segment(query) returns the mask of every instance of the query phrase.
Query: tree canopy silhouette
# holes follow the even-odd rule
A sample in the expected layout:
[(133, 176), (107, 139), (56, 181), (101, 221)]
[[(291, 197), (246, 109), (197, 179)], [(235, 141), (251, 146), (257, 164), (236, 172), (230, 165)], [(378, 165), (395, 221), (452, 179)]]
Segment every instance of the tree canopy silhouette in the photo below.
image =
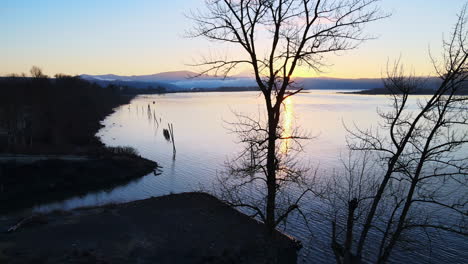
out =
[(7, 133), (7, 142), (0, 145), (0, 151), (15, 151), (30, 152), (34, 150), (43, 151), (54, 149), (68, 150), (92, 145), (100, 145), (99, 141), (95, 136), (100, 127), (99, 122), (107, 115), (112, 112), (112, 109), (130, 98), (123, 96), (119, 88), (115, 86), (102, 87), (76, 77), (58, 74), (52, 79), (43, 74), (41, 69), (35, 66), (31, 70), (32, 78), (21, 75), (16, 75), (0, 78), (0, 87), (2, 96), (0, 96), (0, 114), (1, 118), (0, 125)]
[[(283, 100), (300, 92), (301, 88), (296, 86), (292, 77), (299, 66), (305, 66), (319, 72), (325, 64), (324, 58), (328, 54), (355, 49), (363, 42), (371, 38), (363, 32), (365, 25), (385, 17), (379, 10), (377, 5), (379, 0), (213, 0), (206, 0), (206, 11), (193, 12), (190, 16), (196, 25), (188, 35), (195, 37), (202, 37), (209, 40), (233, 45), (243, 51), (242, 55), (236, 54), (232, 57), (228, 54), (223, 57), (205, 57), (194, 65), (202, 67), (200, 75), (209, 74), (227, 76), (235, 69), (242, 65), (246, 65), (253, 71), (257, 85), (263, 96), (267, 115), (266, 122), (259, 131), (265, 133), (254, 143), (261, 149), (265, 148), (265, 163), (262, 167), (267, 190), (266, 201), (266, 209), (259, 208), (255, 209), (262, 217), (270, 233), (288, 214), (298, 208), (293, 205), (279, 215), (275, 214), (277, 205), (276, 196), (279, 186), (278, 177), (277, 140), (286, 139), (281, 135), (280, 120)], [(287, 139), (300, 139), (291, 134)], [(253, 207), (251, 205), (237, 203), (241, 206)]]

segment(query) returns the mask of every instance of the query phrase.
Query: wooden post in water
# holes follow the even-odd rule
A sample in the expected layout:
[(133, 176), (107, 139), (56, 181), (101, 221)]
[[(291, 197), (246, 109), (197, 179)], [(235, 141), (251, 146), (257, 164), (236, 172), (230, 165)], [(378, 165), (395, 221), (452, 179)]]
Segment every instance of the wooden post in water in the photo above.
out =
[(172, 123), (168, 123), (169, 132), (170, 132), (171, 139), (173, 146), (173, 159), (175, 159), (176, 154), (176, 150), (174, 136), (173, 124)]

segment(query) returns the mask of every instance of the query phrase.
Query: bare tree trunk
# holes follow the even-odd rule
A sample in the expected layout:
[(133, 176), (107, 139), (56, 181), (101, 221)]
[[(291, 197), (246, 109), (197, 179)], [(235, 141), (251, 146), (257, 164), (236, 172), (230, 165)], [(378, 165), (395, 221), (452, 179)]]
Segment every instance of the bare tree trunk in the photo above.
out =
[(276, 144), (277, 122), (275, 122), (275, 115), (272, 110), (269, 110), (268, 117), (269, 130), (268, 133), (268, 141), (267, 164), (267, 197), (266, 220), (267, 232), (272, 235), (276, 225), (275, 223), (276, 193)]
[(410, 208), (413, 201), (413, 197), (424, 165), (429, 154), (429, 149), (433, 139), (436, 134), (443, 124), (447, 109), (451, 102), (453, 96), (454, 90), (452, 90), (452, 94), (450, 94), (446, 101), (442, 111), (439, 112), (439, 116), (436, 123), (432, 129), (431, 132), (426, 140), (423, 152), (421, 154), (418, 164), (417, 168), (412, 179), (410, 189), (409, 189), (403, 209), (399, 219), (397, 228), (390, 241), (388, 246), (385, 249), (383, 253), (379, 258), (378, 262), (379, 264), (387, 262), (391, 252), (399, 239), (404, 227), (405, 222)]
[[(207, 10), (189, 15), (195, 21), (195, 28), (188, 34), (193, 37), (200, 37), (221, 43), (234, 44), (243, 49), (245, 54), (233, 57), (211, 58), (205, 57), (201, 62), (193, 65), (204, 67), (199, 75), (210, 74), (228, 76), (238, 65), (248, 65), (254, 72), (259, 89), (264, 96), (268, 118), (267, 123), (260, 129), (255, 128), (254, 131), (263, 133), (260, 140), (248, 138), (244, 141), (254, 140), (261, 152), (263, 164), (254, 167), (262, 173), (261, 181), (266, 183), (266, 197), (261, 199), (261, 206), (246, 204), (236, 197), (234, 205), (246, 207), (254, 211), (254, 216), (260, 216), (267, 226), (268, 233), (272, 233), (277, 225), (286, 219), (288, 214), (298, 208), (297, 203), (286, 207), (283, 212), (279, 213), (277, 201), (278, 190), (289, 181), (298, 184), (297, 177), (299, 170), (295, 170), (296, 173), (280, 172), (282, 161), (277, 152), (277, 140), (281, 138), (279, 124), (282, 102), (287, 98), (300, 92), (303, 87), (296, 86), (291, 79), (295, 72), (297, 66), (307, 67), (317, 71), (324, 65), (323, 60), (325, 54), (355, 49), (364, 41), (370, 38), (363, 33), (364, 25), (388, 16), (381, 13), (377, 5), (380, 0), (326, 1), (318, 0), (314, 1), (304, 0), (241, 1), (228, 0), (224, 1), (206, 1)], [(259, 38), (264, 36), (265, 32), (270, 32), (271, 42), (267, 45), (259, 45)], [(300, 137), (288, 135), (288, 139), (300, 140)], [(248, 182), (255, 181), (250, 170)], [(277, 172), (281, 174), (282, 179), (277, 179)], [(331, 23), (321, 23), (325, 19)], [(237, 170), (238, 173), (246, 170)], [(300, 198), (308, 191), (306, 190)]]
[(358, 207), (358, 199), (355, 198), (348, 202), (347, 220), (346, 229), (346, 235), (345, 239), (344, 246), (340, 245), (341, 244), (337, 241), (336, 232), (336, 222), (332, 221), (332, 244), (331, 246), (334, 253), (337, 264), (360, 264), (360, 258), (356, 257), (352, 252), (353, 233), (355, 216), (355, 212)]
[[(446, 81), (444, 81), (439, 89), (435, 93), (428, 102), (425, 107), (421, 110), (413, 121), (402, 141), (397, 145), (397, 151), (390, 159), (387, 168), (387, 170), (379, 187), (379, 188), (374, 197), (362, 231), (360, 237), (358, 244), (357, 251), (357, 256), (361, 259), (363, 247), (364, 248), (368, 233), (372, 225), (373, 220), (375, 216), (377, 208), (379, 205), (383, 194), (394, 171), (397, 162), (407, 145), (409, 140), (413, 137), (413, 133), (419, 123), (420, 119), (436, 104), (447, 89), (446, 86)], [(399, 110), (402, 111), (405, 106), (404, 103)], [(392, 129), (391, 136), (394, 137)], [(394, 122), (398, 121), (396, 118)]]
[(354, 199), (348, 202), (348, 215), (346, 233), (346, 238), (344, 246), (344, 263), (347, 264), (359, 263), (360, 262), (355, 262), (355, 258), (351, 251), (352, 250), (353, 234), (354, 222), (354, 218), (355, 210), (357, 209), (358, 205), (358, 201), (355, 197)]

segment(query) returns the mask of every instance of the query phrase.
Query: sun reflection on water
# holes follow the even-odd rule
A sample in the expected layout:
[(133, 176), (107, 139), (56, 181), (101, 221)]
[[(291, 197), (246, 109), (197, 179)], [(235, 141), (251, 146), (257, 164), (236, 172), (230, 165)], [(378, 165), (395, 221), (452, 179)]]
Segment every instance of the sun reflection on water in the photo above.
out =
[(292, 97), (287, 97), (283, 102), (283, 107), (284, 107), (282, 115), (283, 115), (282, 124), (282, 132), (281, 137), (286, 139), (281, 140), (280, 150), (282, 154), (287, 154), (291, 143), (291, 139), (290, 138), (288, 138), (292, 136), (292, 132), (293, 112), (294, 111)]

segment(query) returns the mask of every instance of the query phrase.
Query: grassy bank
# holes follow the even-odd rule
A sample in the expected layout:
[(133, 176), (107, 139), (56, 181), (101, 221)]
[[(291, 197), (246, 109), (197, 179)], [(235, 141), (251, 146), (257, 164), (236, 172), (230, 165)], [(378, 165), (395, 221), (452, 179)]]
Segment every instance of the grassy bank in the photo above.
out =
[(0, 163), (0, 205), (1, 203), (0, 214), (5, 214), (43, 204), (62, 200), (76, 196), (84, 195), (90, 192), (105, 189), (109, 189), (129, 182), (152, 172), (156, 169), (157, 165), (155, 162), (142, 158), (136, 155), (132, 155), (109, 153), (105, 155), (90, 157), (85, 156), (81, 159), (76, 160), (58, 159), (48, 159), (27, 163), (15, 161), (4, 162)]

